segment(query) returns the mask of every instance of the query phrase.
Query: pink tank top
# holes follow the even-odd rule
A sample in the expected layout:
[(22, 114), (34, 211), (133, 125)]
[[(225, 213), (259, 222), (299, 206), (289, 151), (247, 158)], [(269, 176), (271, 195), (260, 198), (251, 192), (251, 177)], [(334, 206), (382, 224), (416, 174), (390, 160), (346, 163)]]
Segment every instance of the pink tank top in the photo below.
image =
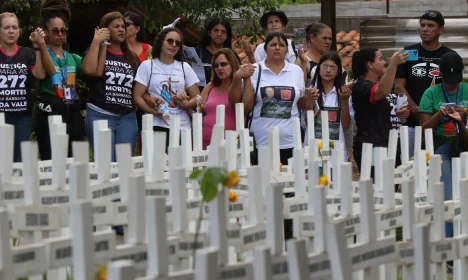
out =
[(229, 104), (228, 97), (227, 93), (222, 94), (218, 94), (214, 87), (209, 93), (208, 99), (205, 105), (204, 109), (205, 115), (203, 119), (202, 131), (203, 135), (203, 150), (206, 150), (206, 147), (210, 144), (212, 132), (213, 128), (216, 123), (216, 106), (221, 105), (225, 105), (225, 130), (236, 130), (235, 107)]

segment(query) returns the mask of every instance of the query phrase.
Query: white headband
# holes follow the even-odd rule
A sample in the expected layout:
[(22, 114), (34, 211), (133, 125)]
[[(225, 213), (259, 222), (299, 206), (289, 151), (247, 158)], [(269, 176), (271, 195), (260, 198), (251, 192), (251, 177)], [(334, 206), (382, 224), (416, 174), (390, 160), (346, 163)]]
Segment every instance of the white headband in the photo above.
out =
[(178, 18), (172, 23), (163, 27), (163, 30), (167, 28), (175, 27), (178, 22), (180, 21), (180, 17)]

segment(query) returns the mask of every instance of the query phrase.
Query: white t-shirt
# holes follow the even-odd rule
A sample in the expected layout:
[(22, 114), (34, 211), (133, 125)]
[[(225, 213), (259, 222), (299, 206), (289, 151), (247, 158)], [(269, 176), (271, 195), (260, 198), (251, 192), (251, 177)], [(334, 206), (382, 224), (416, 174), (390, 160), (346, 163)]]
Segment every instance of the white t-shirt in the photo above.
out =
[[(338, 138), (338, 141), (344, 143), (344, 151), (345, 161), (347, 161), (347, 153), (343, 128), (342, 126), (341, 117), (338, 113), (339, 106), (337, 98), (337, 91), (335, 87), (326, 95), (322, 94), (323, 104), (323, 108), (335, 108), (337, 111), (329, 111), (329, 126), (330, 140), (334, 140), (334, 139)], [(321, 132), (321, 122), (315, 122), (315, 131), (317, 134), (317, 130)], [(308, 147), (308, 129), (305, 130), (305, 136), (304, 145)], [(351, 96), (350, 98), (350, 108), (349, 108), (351, 119), (354, 117), (354, 112), (351, 105)], [(333, 126), (337, 124), (332, 122), (334, 120), (339, 120), (339, 131), (335, 128), (334, 130)], [(320, 111), (315, 117), (320, 117)], [(315, 138), (321, 138), (320, 136)], [(320, 125), (320, 127), (316, 126)]]
[[(139, 83), (149, 88), (147, 89), (151, 96), (159, 97), (165, 100), (171, 114), (172, 115), (180, 115), (180, 124), (182, 128), (190, 128), (191, 124), (190, 119), (186, 112), (175, 104), (173, 100), (171, 103), (169, 88), (172, 87), (172, 91), (178, 94), (182, 93), (185, 89), (197, 84), (199, 81), (198, 77), (188, 63), (184, 62), (182, 67), (181, 61), (176, 61), (169, 65), (164, 64), (156, 58), (152, 60), (147, 60), (142, 63), (138, 69), (135, 80)], [(153, 126), (166, 127), (170, 127), (164, 123), (162, 119), (158, 117), (153, 117)], [(152, 75), (150, 70), (152, 63)], [(151, 74), (151, 82), (149, 82), (150, 76)]]
[(251, 78), (254, 95), (257, 85), (259, 66), (260, 65), (262, 69), (260, 80), (259, 89), (256, 97), (256, 103), (254, 108), (252, 124), (250, 130), (254, 133), (257, 147), (264, 147), (268, 146), (268, 134), (271, 129), (275, 127), (279, 127), (280, 141), (280, 149), (294, 148), (292, 118), (299, 117), (299, 111), (297, 105), (298, 99), (304, 95), (304, 82), (302, 69), (297, 65), (285, 62), (285, 66), (278, 76), (265, 66), (263, 61), (255, 65), (258, 66)]
[[(257, 63), (258, 63), (265, 60), (267, 57), (264, 47), (265, 43), (260, 43), (262, 44), (258, 45), (256, 49), (254, 54), (256, 62)], [(289, 62), (290, 63), (294, 64), (296, 60), (296, 56), (294, 50), (292, 46), (292, 41), (289, 39), (287, 39), (288, 43), (288, 52), (286, 55), (285, 60)]]

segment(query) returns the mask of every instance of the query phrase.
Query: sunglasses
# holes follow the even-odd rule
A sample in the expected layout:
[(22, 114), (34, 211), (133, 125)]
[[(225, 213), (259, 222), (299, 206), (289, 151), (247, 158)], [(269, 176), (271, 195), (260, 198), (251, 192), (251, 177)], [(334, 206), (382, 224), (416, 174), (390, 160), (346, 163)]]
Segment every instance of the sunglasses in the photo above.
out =
[(55, 35), (59, 35), (57, 34), (61, 33), (66, 35), (68, 31), (68, 29), (53, 29), (51, 30), (47, 30), (53, 33)]
[(170, 45), (175, 45), (176, 47), (180, 47), (182, 46), (182, 42), (171, 38), (167, 39), (164, 40)]
[(437, 14), (433, 12), (429, 11), (425, 13), (421, 16), (424, 17), (426, 17), (437, 18)]
[(132, 26), (136, 26), (135, 23), (131, 22), (127, 22), (125, 23), (126, 27)]
[(213, 69), (214, 67), (215, 69), (221, 66), (221, 67), (225, 67), (229, 65), (229, 63), (227, 62), (222, 62), (218, 63), (214, 63), (213, 65)]

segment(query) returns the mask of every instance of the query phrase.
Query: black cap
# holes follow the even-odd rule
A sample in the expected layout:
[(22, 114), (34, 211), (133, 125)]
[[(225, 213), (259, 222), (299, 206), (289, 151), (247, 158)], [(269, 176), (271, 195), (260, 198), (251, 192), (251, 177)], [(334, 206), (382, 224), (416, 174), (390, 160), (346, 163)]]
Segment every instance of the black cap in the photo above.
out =
[(260, 23), (263, 29), (266, 29), (268, 22), (268, 18), (273, 15), (278, 16), (285, 27), (287, 25), (288, 21), (288, 19), (284, 12), (280, 10), (273, 10), (275, 11), (270, 11), (262, 15), (261, 20), (260, 18)]
[(421, 15), (420, 20), (420, 21), (424, 19), (426, 20), (430, 20), (435, 22), (441, 27), (443, 27), (445, 25), (445, 21), (443, 16), (439, 11), (435, 10), (429, 10), (427, 11)]
[(440, 64), (440, 70), (442, 77), (443, 82), (449, 84), (456, 84), (462, 82), (464, 65), (463, 61), (461, 57), (458, 53), (454, 52), (450, 52), (445, 54), (441, 57)]

